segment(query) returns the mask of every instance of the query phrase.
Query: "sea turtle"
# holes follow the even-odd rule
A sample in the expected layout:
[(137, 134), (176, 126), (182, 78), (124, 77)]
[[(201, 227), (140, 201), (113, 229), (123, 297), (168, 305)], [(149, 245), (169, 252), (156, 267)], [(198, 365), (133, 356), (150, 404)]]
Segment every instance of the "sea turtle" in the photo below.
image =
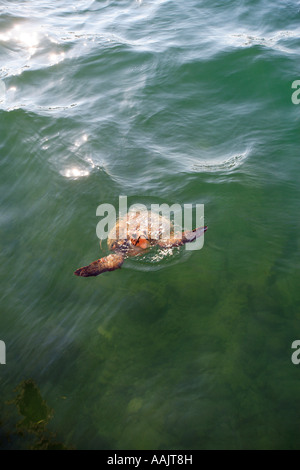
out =
[(107, 240), (108, 248), (115, 253), (99, 259), (86, 266), (77, 269), (73, 274), (83, 277), (96, 276), (104, 272), (113, 271), (120, 268), (126, 258), (143, 254), (149, 248), (156, 245), (163, 249), (166, 248), (178, 247), (193, 241), (202, 235), (207, 230), (207, 226), (184, 232), (175, 232), (174, 227), (168, 218), (152, 212), (148, 211), (143, 214), (136, 212), (130, 212), (120, 219), (118, 221), (109, 234)]

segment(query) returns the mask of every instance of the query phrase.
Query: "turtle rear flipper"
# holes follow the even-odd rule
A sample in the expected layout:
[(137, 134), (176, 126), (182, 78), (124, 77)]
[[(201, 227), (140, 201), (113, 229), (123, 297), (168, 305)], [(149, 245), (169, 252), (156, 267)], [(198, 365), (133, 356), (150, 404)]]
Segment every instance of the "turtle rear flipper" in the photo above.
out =
[(191, 231), (187, 231), (182, 234), (182, 238), (173, 238), (159, 241), (158, 244), (161, 248), (167, 248), (178, 247), (183, 245), (187, 243), (193, 242), (196, 238), (198, 238), (203, 235), (206, 231), (208, 227), (206, 225), (205, 227), (201, 227), (193, 230)]
[(78, 269), (74, 273), (75, 275), (83, 277), (97, 276), (103, 272), (112, 271), (121, 268), (124, 261), (124, 258), (122, 254), (111, 254), (107, 256), (97, 260), (88, 265)]
[(193, 231), (188, 231), (183, 233), (183, 242), (186, 243), (192, 242), (201, 236), (207, 231), (208, 227), (206, 226), (205, 226), (192, 230)]

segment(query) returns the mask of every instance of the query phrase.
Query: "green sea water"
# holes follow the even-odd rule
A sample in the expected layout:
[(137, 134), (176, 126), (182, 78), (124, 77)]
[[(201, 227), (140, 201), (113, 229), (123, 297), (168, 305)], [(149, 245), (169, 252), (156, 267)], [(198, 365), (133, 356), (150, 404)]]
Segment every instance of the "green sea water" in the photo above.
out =
[[(0, 448), (22, 448), (26, 445), (15, 431), (16, 412), (7, 404), (19, 384), (31, 380), (53, 413), (49, 428), (65, 446), (89, 449), (300, 449), (300, 366), (291, 361), (293, 341), (300, 339), (300, 219), (299, 151), (300, 107), (292, 102), (293, 82), (300, 79), (300, 1), (230, 0), (219, 2), (212, 0), (108, 0), (2, 1), (0, 7), (0, 171), (1, 189), (0, 236), (1, 249), (0, 338), (6, 345), (6, 365), (0, 365)], [(119, 195), (126, 195), (129, 203), (204, 204), (207, 231), (203, 248), (197, 251), (176, 250), (171, 254), (127, 261), (120, 270), (84, 280), (73, 275), (74, 270), (108, 253), (104, 242), (101, 251), (96, 233), (98, 205), (108, 203), (118, 208)]]

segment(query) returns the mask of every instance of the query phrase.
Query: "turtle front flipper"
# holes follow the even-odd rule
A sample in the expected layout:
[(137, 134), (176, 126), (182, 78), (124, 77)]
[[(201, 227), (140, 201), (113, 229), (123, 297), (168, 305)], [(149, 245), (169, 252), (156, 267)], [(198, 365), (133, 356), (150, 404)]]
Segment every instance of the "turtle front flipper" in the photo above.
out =
[(96, 276), (102, 273), (109, 271), (113, 271), (117, 269), (121, 268), (124, 261), (124, 256), (121, 254), (111, 254), (107, 256), (97, 260), (88, 265), (78, 269), (74, 273), (75, 275), (83, 277)]
[(191, 231), (187, 231), (182, 234), (182, 238), (178, 238), (164, 239), (160, 240), (157, 244), (162, 248), (167, 248), (178, 247), (184, 245), (184, 244), (192, 242), (201, 236), (205, 233), (208, 227), (206, 225), (205, 227), (201, 227), (193, 230)]

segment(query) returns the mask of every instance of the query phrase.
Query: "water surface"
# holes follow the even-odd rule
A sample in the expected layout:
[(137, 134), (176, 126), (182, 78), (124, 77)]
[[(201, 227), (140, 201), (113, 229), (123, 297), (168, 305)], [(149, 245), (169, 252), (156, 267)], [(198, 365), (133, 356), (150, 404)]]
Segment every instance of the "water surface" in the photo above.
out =
[[(32, 379), (55, 414), (50, 425), (64, 443), (83, 449), (299, 449), (299, 368), (291, 362), (291, 343), (300, 337), (299, 248), (299, 150), (300, 108), (291, 102), (293, 80), (300, 79), (300, 3), (296, 1), (212, 1), (200, 0), (34, 1), (2, 1), (0, 12), (0, 81), (1, 275), (0, 339), (7, 344), (7, 366), (0, 366), (3, 431), (12, 432), (13, 420), (4, 404), (20, 381)], [(183, 250), (146, 263), (131, 259), (121, 270), (88, 279), (75, 278), (72, 271), (102, 256), (96, 234), (98, 204), (109, 203), (118, 207), (119, 195), (127, 195), (129, 203), (205, 204), (205, 220), (209, 227), (202, 250), (187, 253)], [(13, 439), (10, 447), (22, 445)]]

